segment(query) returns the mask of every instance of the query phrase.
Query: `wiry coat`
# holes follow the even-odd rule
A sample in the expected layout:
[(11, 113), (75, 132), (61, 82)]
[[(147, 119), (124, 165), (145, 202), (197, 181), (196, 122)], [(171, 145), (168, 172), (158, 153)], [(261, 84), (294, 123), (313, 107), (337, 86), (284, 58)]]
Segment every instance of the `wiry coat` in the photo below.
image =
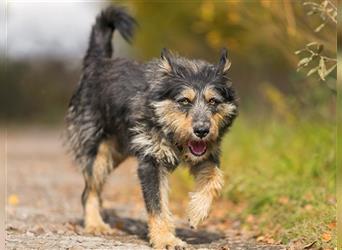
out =
[[(68, 141), (76, 160), (81, 167), (85, 178), (85, 187), (82, 198), (85, 211), (85, 227), (91, 231), (105, 231), (110, 229), (102, 220), (99, 210), (101, 204), (100, 195), (106, 176), (128, 156), (137, 156), (139, 163), (138, 173), (149, 218), (150, 239), (155, 248), (184, 246), (184, 242), (174, 236), (171, 216), (167, 206), (167, 174), (183, 161), (189, 164), (197, 182), (197, 191), (193, 194), (188, 213), (190, 224), (195, 227), (207, 215), (212, 200), (222, 186), (222, 175), (219, 169), (219, 146), (222, 137), (232, 123), (237, 114), (237, 103), (235, 93), (227, 76), (227, 71), (230, 65), (226, 51), (223, 52), (219, 63), (215, 65), (203, 61), (186, 59), (164, 50), (160, 59), (155, 59), (144, 64), (121, 58), (111, 58), (113, 49), (111, 43), (113, 31), (117, 29), (128, 42), (132, 37), (135, 21), (122, 9), (115, 7), (108, 7), (98, 17), (90, 35), (89, 47), (83, 62), (83, 71), (79, 85), (71, 99), (66, 119)], [(203, 131), (202, 127), (206, 127), (208, 135), (198, 137), (197, 131)]]

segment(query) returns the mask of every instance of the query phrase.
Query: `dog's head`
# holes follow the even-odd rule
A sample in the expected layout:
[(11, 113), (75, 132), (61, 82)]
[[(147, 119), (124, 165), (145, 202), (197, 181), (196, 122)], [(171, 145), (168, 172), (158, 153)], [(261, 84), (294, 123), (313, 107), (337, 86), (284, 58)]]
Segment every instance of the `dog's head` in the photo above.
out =
[(218, 63), (214, 65), (200, 60), (190, 60), (175, 55), (164, 49), (162, 52), (161, 58), (158, 62), (158, 68), (156, 73), (158, 77), (152, 86), (152, 100), (151, 104), (155, 113), (156, 119), (162, 130), (183, 153), (186, 159), (194, 163), (198, 162), (207, 158), (211, 151), (216, 149), (217, 142), (219, 141), (223, 134), (233, 121), (237, 113), (237, 100), (229, 79), (227, 73), (231, 63), (227, 57), (227, 51), (223, 49)]

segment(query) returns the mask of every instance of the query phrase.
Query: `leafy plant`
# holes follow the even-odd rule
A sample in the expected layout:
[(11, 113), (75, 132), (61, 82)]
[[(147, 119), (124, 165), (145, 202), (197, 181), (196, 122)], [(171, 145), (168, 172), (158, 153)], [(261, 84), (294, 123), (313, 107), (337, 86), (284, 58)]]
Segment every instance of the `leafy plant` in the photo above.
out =
[[(305, 48), (296, 51), (295, 54), (298, 55), (303, 56), (297, 65), (297, 71), (298, 71), (304, 68), (308, 68), (307, 76), (318, 74), (321, 80), (325, 81), (328, 75), (329, 75), (334, 71), (337, 66), (337, 59), (324, 54), (324, 43), (314, 41), (307, 44)], [(313, 2), (304, 2), (303, 5), (309, 7), (310, 9), (307, 13), (308, 16), (315, 15), (319, 15), (321, 19), (321, 23), (316, 28), (314, 31), (316, 33), (320, 32), (328, 23), (332, 24), (336, 29), (337, 21), (337, 8), (331, 0), (324, 0), (319, 3)]]

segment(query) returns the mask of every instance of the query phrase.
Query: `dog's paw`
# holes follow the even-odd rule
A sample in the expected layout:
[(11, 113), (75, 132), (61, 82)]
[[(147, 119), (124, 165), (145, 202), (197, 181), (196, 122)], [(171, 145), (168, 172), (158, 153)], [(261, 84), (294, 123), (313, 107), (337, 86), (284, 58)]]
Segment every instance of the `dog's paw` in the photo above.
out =
[(183, 241), (180, 239), (176, 237), (175, 238), (171, 243), (170, 243), (166, 245), (165, 249), (170, 250), (186, 250), (187, 248), (187, 244)]
[(154, 249), (163, 250), (185, 250), (187, 249), (187, 245), (186, 242), (185, 242), (180, 239), (176, 237), (171, 233), (166, 233), (168, 234), (161, 234), (153, 239), (151, 239), (151, 243)]
[(86, 225), (85, 230), (85, 231), (87, 234), (102, 235), (110, 235), (115, 234), (115, 230), (114, 230), (110, 227), (111, 226), (103, 222), (101, 223)]
[(189, 224), (192, 229), (196, 229), (199, 223), (206, 219), (208, 216), (210, 209), (212, 201), (212, 197), (206, 196), (200, 193), (191, 193), (190, 196), (190, 200), (187, 211), (187, 215)]

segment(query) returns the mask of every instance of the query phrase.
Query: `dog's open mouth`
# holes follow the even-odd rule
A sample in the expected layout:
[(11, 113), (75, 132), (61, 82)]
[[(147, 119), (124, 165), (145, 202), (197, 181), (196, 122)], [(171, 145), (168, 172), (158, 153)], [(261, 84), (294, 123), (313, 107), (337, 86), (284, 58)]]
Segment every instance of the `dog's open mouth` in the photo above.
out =
[(188, 144), (188, 146), (192, 154), (196, 156), (201, 156), (205, 154), (207, 150), (207, 146), (206, 142), (202, 141), (189, 141)]

